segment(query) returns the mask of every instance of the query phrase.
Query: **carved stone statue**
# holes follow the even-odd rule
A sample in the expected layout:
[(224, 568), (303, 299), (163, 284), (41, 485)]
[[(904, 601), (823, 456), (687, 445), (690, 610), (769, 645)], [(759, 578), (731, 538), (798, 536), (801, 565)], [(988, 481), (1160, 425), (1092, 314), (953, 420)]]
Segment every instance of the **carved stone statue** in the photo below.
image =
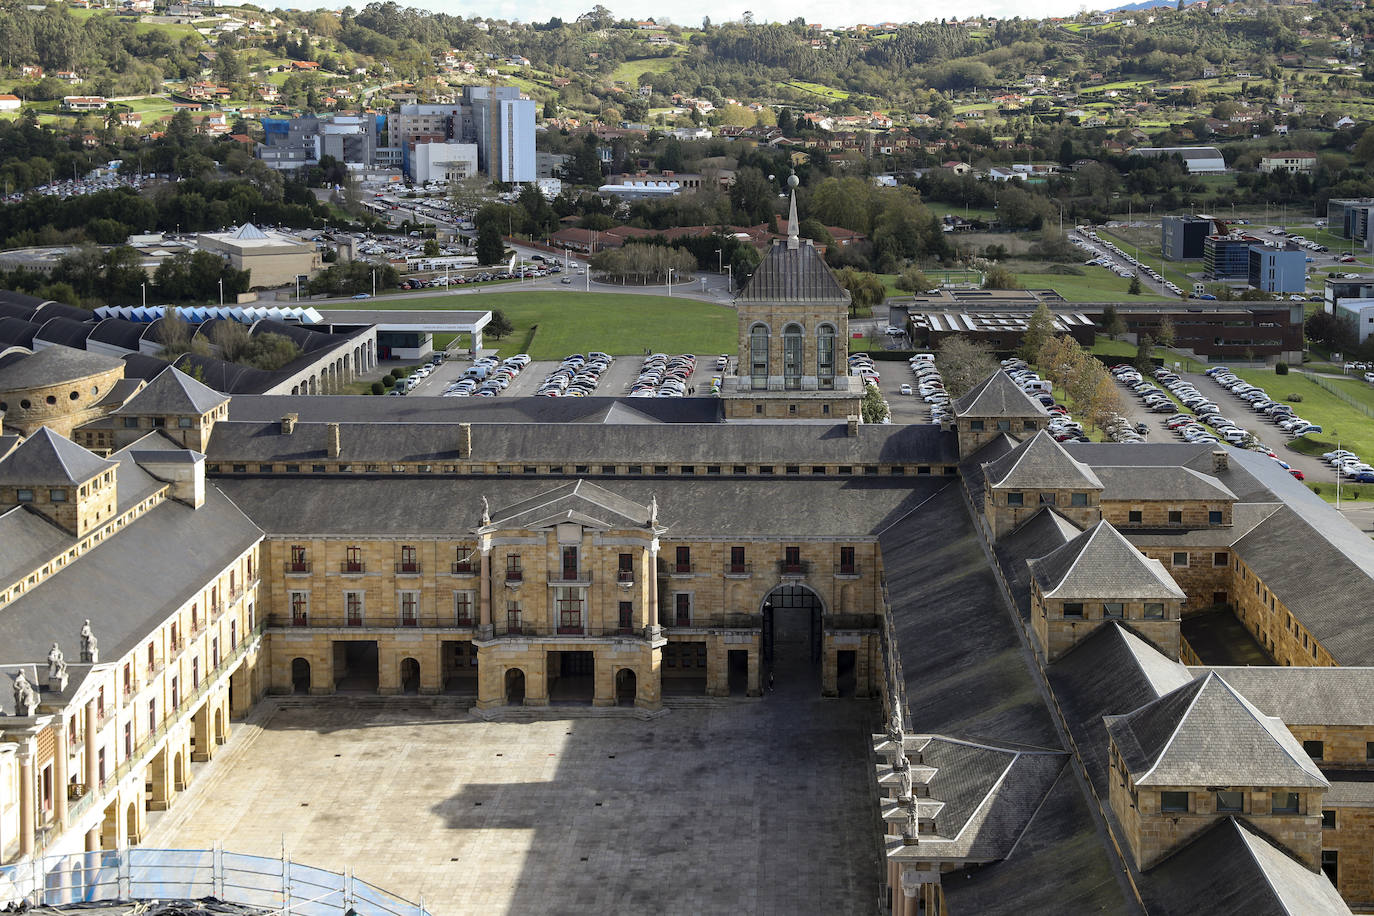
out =
[(484, 494), (481, 498), (482, 506), (480, 524), (484, 527), (489, 526), (491, 522), (489, 503), (487, 498)]
[(15, 716), (28, 717), (34, 715), (38, 705), (37, 694), (21, 669), (14, 680), (13, 691), (15, 710)]
[(910, 767), (904, 755), (898, 758), (898, 773), (899, 779), (898, 798), (903, 800), (912, 798), (913, 785), (913, 779)]
[(902, 833), (904, 844), (912, 845), (918, 842), (919, 830), (917, 802), (913, 799), (907, 803), (906, 814), (906, 821), (903, 826)]
[(82, 643), (81, 654), (81, 661), (89, 663), (98, 663), (98, 641), (91, 628), (89, 619), (85, 619), (80, 634)]
[(887, 732), (888, 738), (894, 743), (900, 746), (903, 742), (903, 729), (901, 716), (899, 711), (894, 708), (889, 720)]
[(47, 658), (49, 666), (48, 673), (49, 679), (59, 679), (65, 675), (67, 667), (63, 654), (58, 643), (54, 642)]
[(649, 512), (648, 527), (652, 529), (657, 527), (658, 509), (656, 494), (652, 494), (649, 508)]

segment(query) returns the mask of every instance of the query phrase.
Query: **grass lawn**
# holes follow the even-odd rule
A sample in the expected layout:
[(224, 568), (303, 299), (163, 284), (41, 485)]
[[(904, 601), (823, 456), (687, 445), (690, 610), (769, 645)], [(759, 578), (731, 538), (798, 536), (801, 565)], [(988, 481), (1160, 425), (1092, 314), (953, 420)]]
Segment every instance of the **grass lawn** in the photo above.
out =
[(833, 100), (846, 100), (850, 94), (846, 91), (826, 86), (821, 84), (799, 80), (787, 80), (782, 85)]
[[(656, 351), (701, 354), (732, 352), (736, 349), (736, 312), (728, 307), (692, 299), (645, 295), (562, 292), (519, 292), (482, 295), (463, 294), (422, 299), (370, 302), (362, 307), (382, 309), (500, 309), (515, 327), (513, 332), (497, 342), (502, 357), (521, 352), (532, 326), (540, 328), (527, 352), (535, 359), (559, 359), (571, 353), (597, 349), (613, 355), (642, 354), (646, 347)], [(352, 302), (334, 307), (356, 308)]]
[[(1339, 437), (1340, 447), (1348, 449), (1366, 459), (1374, 457), (1374, 421), (1300, 373), (1280, 377), (1272, 370), (1240, 369), (1235, 371), (1237, 376), (1252, 384), (1261, 386), (1272, 396), (1283, 400), (1290, 393), (1301, 394), (1303, 401), (1292, 405), (1298, 415), (1323, 427), (1322, 433), (1296, 440), (1290, 447), (1305, 454), (1318, 454), (1335, 449)], [(1283, 442), (1282, 435), (1271, 430), (1267, 424), (1260, 423), (1257, 431), (1263, 439)]]
[(1016, 277), (1026, 289), (1054, 289), (1069, 302), (1090, 302), (1113, 301), (1129, 302), (1166, 301), (1165, 297), (1149, 292), (1134, 296), (1127, 294), (1131, 280), (1120, 277), (1104, 268), (1093, 266), (1084, 266), (1084, 276), (1032, 273), (1017, 273)]
[(668, 71), (676, 61), (672, 56), (664, 58), (649, 58), (623, 61), (611, 74), (611, 80), (617, 82), (623, 82), (633, 87), (637, 87), (639, 78), (643, 73), (662, 73)]
[[(1344, 377), (1323, 377), (1323, 382), (1341, 391), (1374, 412), (1374, 387), (1367, 383), (1357, 376), (1346, 376)], [(1367, 422), (1374, 423), (1374, 418)]]

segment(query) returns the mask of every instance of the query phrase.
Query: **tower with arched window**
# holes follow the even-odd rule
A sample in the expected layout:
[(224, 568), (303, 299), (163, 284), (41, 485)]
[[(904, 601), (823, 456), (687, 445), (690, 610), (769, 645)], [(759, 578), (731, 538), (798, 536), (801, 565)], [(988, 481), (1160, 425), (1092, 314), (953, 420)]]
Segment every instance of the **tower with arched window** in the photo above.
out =
[(735, 300), (738, 312), (739, 341), (737, 371), (721, 386), (726, 418), (817, 419), (857, 415), (863, 391), (860, 379), (849, 376), (846, 345), (849, 293), (841, 286), (810, 239), (799, 239), (795, 194), (791, 203), (787, 239), (775, 241)]

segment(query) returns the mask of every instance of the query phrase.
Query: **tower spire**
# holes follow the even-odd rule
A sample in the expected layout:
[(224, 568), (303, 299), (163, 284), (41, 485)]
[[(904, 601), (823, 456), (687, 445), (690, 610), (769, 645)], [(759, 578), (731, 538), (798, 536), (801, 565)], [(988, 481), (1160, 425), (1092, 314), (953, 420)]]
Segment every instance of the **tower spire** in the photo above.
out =
[(799, 245), (799, 227), (795, 194), (795, 190), (800, 182), (794, 172), (788, 179), (788, 183), (791, 190), (790, 195), (790, 207), (787, 232), (788, 238), (787, 243), (789, 249), (797, 249)]

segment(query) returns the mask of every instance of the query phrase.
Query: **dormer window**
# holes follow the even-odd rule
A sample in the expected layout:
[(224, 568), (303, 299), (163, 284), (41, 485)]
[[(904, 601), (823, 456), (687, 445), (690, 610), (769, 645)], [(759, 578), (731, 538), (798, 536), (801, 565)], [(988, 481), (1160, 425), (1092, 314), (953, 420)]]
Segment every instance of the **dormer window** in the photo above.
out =
[(1024, 494), (1021, 492), (1009, 492), (1007, 495), (1007, 506), (1020, 506), (1024, 505)]
[(1189, 809), (1189, 793), (1185, 791), (1166, 791), (1161, 793), (1161, 811), (1165, 813), (1186, 813)]
[(1087, 493), (1071, 493), (1071, 507), (1086, 507), (1088, 503)]
[(187, 417), (179, 417), (177, 421), (178, 428), (186, 429), (193, 428), (194, 424), (193, 418)]
[(22, 503), (31, 503), (34, 499), (33, 489), (19, 488), (16, 491), (16, 501)]
[(49, 490), (49, 501), (55, 503), (62, 503), (67, 501), (67, 493), (65, 489), (55, 488)]
[(970, 420), (970, 431), (983, 431), (985, 427), (984, 421), (980, 419)]

